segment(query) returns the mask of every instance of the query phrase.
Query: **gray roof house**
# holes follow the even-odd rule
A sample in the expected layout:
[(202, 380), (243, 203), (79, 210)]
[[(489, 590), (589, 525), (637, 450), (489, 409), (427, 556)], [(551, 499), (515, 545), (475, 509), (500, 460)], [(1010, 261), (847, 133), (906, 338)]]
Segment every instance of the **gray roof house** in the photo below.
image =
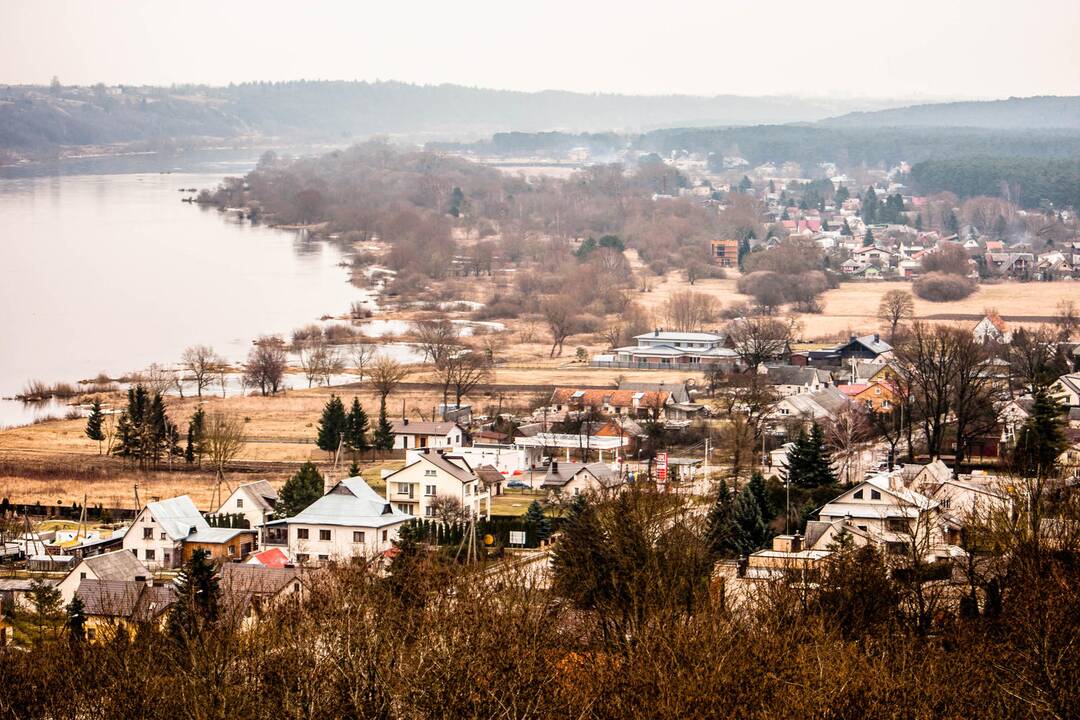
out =
[(83, 581), (87, 580), (118, 581), (146, 581), (150, 576), (150, 570), (129, 550), (121, 549), (94, 556), (83, 558), (57, 585), (65, 604), (70, 602)]
[(543, 489), (559, 493), (580, 494), (587, 491), (614, 490), (622, 484), (622, 479), (607, 464), (596, 462), (590, 464), (551, 461), (541, 485)]

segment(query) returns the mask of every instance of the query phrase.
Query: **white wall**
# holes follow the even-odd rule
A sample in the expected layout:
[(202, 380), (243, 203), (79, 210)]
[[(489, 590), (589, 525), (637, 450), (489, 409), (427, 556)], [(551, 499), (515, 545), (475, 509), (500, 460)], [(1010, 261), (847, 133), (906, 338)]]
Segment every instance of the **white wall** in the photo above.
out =
[[(182, 543), (169, 539), (162, 526), (154, 520), (148, 509), (144, 508), (124, 536), (123, 549), (134, 552), (135, 556), (150, 570), (179, 567), (182, 563)], [(144, 537), (146, 528), (150, 529), (150, 538)], [(146, 557), (148, 551), (153, 552), (153, 558)]]
[[(392, 542), (397, 539), (399, 528), (405, 521), (382, 528), (308, 524), (304, 523), (288, 524), (288, 544), (290, 557), (297, 563), (305, 562), (312, 563), (331, 561), (343, 561), (355, 557), (372, 557), (392, 547)], [(363, 542), (354, 542), (354, 532), (363, 532)], [(329, 532), (329, 540), (322, 540), (319, 532)], [(302, 530), (306, 530), (308, 535), (306, 539), (300, 537)]]

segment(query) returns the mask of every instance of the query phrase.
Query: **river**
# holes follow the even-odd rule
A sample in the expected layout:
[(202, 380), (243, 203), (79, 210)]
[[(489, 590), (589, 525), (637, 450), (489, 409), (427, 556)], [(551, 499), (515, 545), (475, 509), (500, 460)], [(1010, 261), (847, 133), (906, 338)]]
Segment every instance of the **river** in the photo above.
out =
[[(75, 175), (0, 179), (0, 397), (11, 398), (31, 379), (74, 382), (104, 373), (113, 377), (157, 363), (176, 364), (185, 346), (207, 344), (231, 361), (242, 361), (257, 334), (283, 334), (326, 315), (340, 315), (364, 294), (348, 282), (348, 250), (331, 241), (311, 241), (295, 233), (253, 225), (217, 211), (182, 202), (180, 188), (211, 188), (227, 175), (245, 172), (252, 163), (231, 163), (208, 172)], [(7, 398), (0, 401), (0, 426), (21, 424), (64, 408), (28, 405)]]

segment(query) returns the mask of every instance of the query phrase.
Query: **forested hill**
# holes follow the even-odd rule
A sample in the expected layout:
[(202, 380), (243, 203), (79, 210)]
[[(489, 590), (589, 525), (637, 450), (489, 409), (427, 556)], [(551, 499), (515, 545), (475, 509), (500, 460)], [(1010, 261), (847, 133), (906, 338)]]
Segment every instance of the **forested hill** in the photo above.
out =
[(1080, 96), (1039, 96), (991, 101), (975, 101), (929, 104), (872, 111), (857, 111), (822, 121), (821, 125), (828, 127), (847, 128), (920, 127), (971, 127), (1010, 130), (1035, 129), (1080, 129)]
[(548, 91), (532, 93), (473, 88), (454, 85), (423, 86), (394, 82), (301, 82), (253, 83), (225, 87), (179, 86), (168, 88), (140, 87), (42, 87), (20, 86), (0, 87), (0, 149), (34, 150), (63, 145), (88, 145), (129, 142), (163, 142), (179, 138), (263, 136), (301, 140), (353, 140), (376, 134), (438, 138), (478, 138), (502, 131), (534, 131), (558, 129), (577, 132), (621, 130), (636, 131), (669, 126), (738, 125), (813, 121), (855, 109), (870, 110), (894, 106), (899, 103), (879, 100), (825, 100), (790, 97), (694, 96), (639, 96)]

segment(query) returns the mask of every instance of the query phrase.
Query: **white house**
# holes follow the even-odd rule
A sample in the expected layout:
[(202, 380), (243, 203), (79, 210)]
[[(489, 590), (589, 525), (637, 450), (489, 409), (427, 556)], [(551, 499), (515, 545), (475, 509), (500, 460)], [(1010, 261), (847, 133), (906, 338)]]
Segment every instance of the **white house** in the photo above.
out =
[(60, 592), (64, 604), (70, 603), (83, 580), (120, 581), (147, 581), (151, 576), (150, 571), (130, 550), (120, 549), (99, 555), (83, 558), (56, 586)]
[(463, 445), (463, 431), (456, 423), (448, 421), (417, 421), (406, 418), (393, 422), (394, 449), (427, 448), (446, 448)]
[(239, 485), (221, 505), (217, 510), (217, 514), (241, 514), (247, 520), (249, 528), (257, 528), (264, 524), (272, 514), (277, 500), (277, 492), (269, 482), (263, 480)]
[(550, 464), (541, 486), (542, 489), (561, 494), (577, 495), (587, 492), (599, 492), (617, 489), (622, 483), (622, 478), (606, 464), (598, 462), (586, 464), (565, 462), (561, 463), (553, 460)]
[(409, 454), (406, 467), (383, 476), (386, 486), (386, 501), (393, 504), (395, 511), (412, 516), (434, 517), (436, 508), (434, 501), (441, 498), (452, 498), (461, 503), (462, 508), (476, 517), (490, 517), (491, 505), (490, 494), (482, 487), (482, 483), (470, 464), (464, 457), (445, 451), (429, 449)]
[(353, 558), (371, 558), (389, 549), (393, 541), (397, 539), (400, 527), (411, 519), (410, 515), (395, 510), (388, 501), (377, 494), (360, 476), (343, 480), (307, 508), (295, 516), (266, 523), (268, 544), (283, 543), (288, 547), (288, 553), (297, 564), (343, 561)]
[(1050, 388), (1051, 392), (1055, 394), (1062, 403), (1069, 406), (1080, 406), (1080, 373), (1074, 373), (1061, 376)]
[(160, 501), (148, 503), (139, 514), (124, 537), (123, 548), (137, 557), (151, 570), (160, 568), (167, 569), (179, 567), (182, 563), (182, 548), (184, 540), (194, 533), (210, 531), (210, 527), (189, 496), (185, 495)]
[(979, 321), (973, 330), (973, 335), (976, 340), (984, 344), (995, 343), (1010, 343), (1012, 334), (1004, 320), (996, 313), (992, 312), (985, 315), (983, 319)]

